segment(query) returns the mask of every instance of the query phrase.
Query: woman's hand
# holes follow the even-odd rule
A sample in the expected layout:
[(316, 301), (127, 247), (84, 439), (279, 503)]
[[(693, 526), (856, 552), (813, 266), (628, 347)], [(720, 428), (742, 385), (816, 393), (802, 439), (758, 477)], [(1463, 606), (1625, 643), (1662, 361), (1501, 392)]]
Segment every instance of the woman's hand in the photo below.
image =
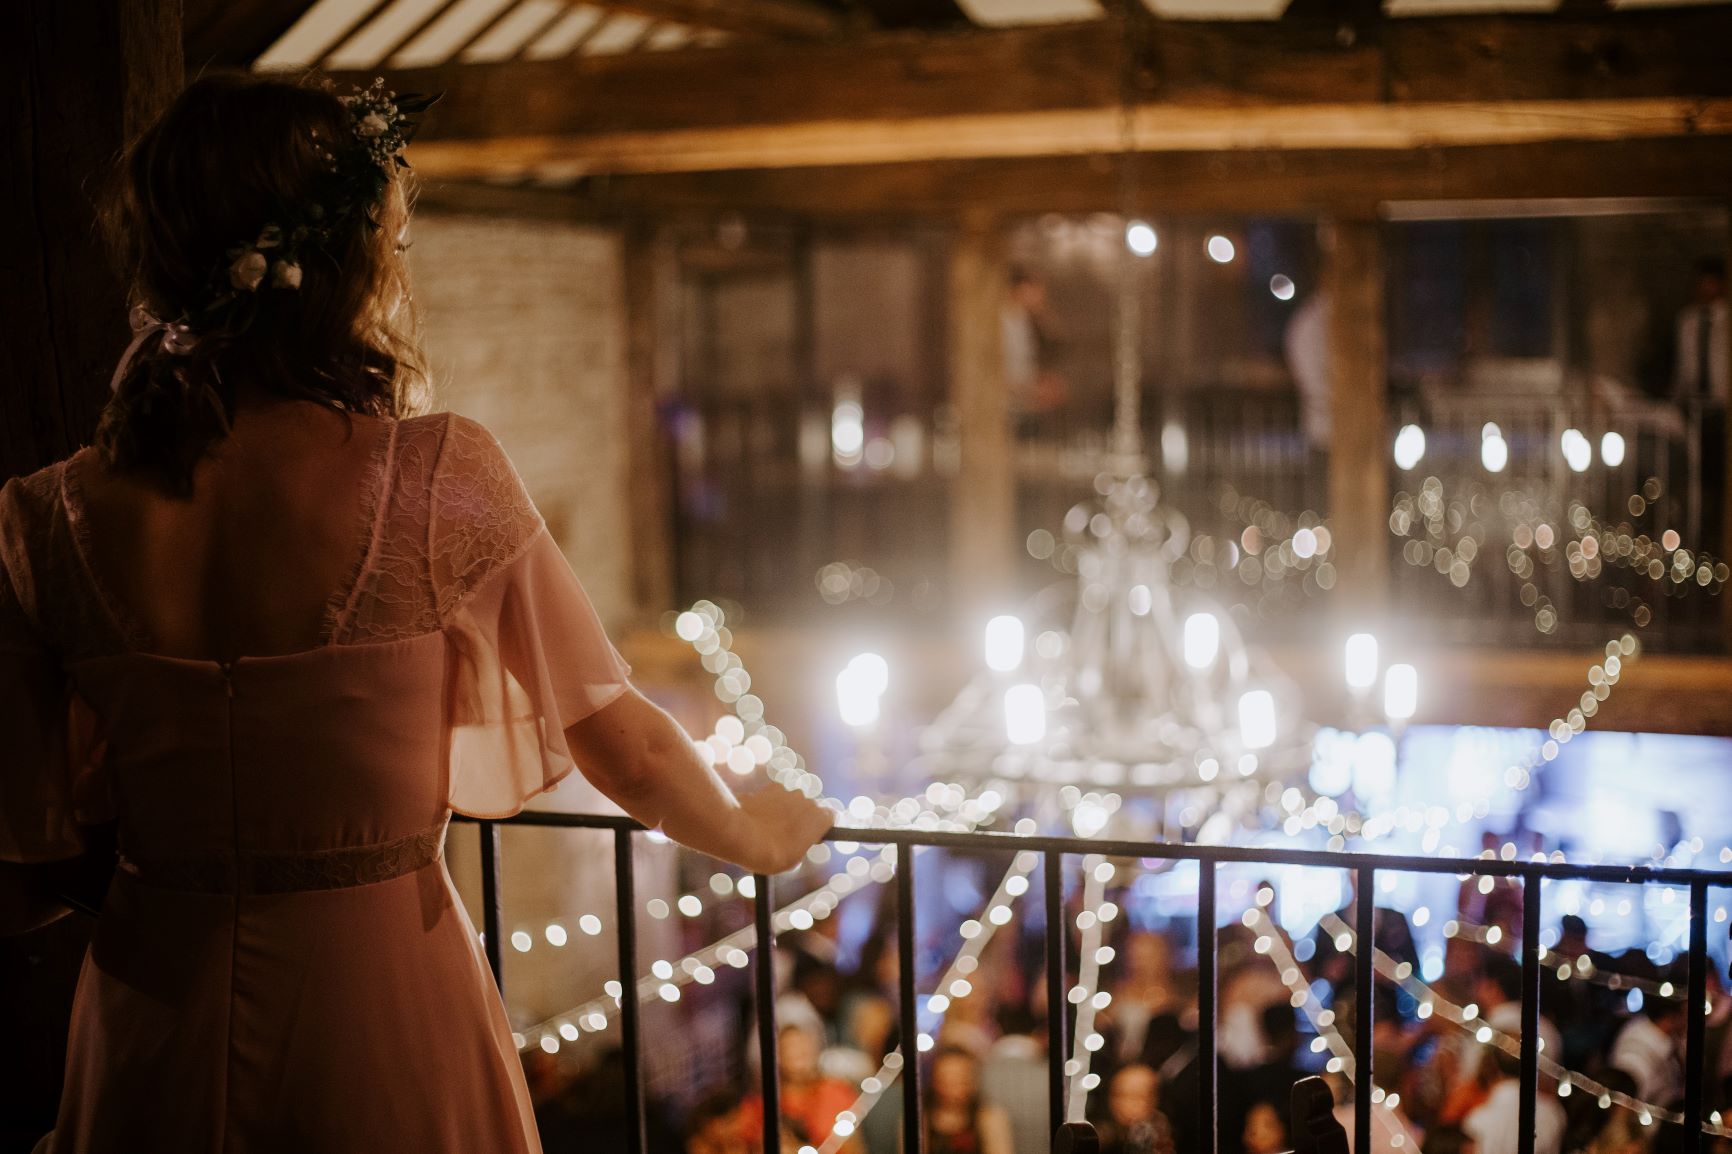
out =
[(736, 863), (757, 873), (774, 874), (791, 869), (800, 863), (807, 850), (833, 826), (834, 813), (799, 792), (773, 784), (740, 798), (736, 821), (740, 830), (739, 848), (733, 858)]
[(685, 845), (756, 872), (777, 873), (797, 865), (804, 853), (832, 824), (832, 813), (801, 794), (772, 783), (739, 798), (695, 748), (692, 740), (671, 717), (634, 689), (566, 730), (567, 745), (588, 779), (602, 792), (638, 821)]

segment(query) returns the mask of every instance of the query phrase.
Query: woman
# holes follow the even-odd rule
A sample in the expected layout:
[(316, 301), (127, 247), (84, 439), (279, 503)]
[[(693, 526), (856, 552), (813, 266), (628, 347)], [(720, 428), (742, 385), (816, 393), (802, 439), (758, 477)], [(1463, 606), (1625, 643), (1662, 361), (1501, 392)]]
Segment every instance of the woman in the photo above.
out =
[(999, 1107), (981, 1103), (979, 1089), (979, 1059), (965, 1049), (945, 1047), (939, 1049), (933, 1058), (924, 1107), (926, 1133), (925, 1150), (930, 1154), (1013, 1154), (1012, 1133), (1008, 1115)]
[(129, 153), (113, 229), (136, 295), (138, 338), (119, 367), (94, 447), (0, 490), (0, 863), (0, 929), (18, 933), (67, 912), (57, 896), (113, 825), (121, 852), (78, 987), (54, 1154), (105, 1150), (538, 1151), (530, 1103), (502, 1004), (440, 855), (450, 812), (503, 818), (581, 765), (590, 781), (637, 819), (693, 847), (765, 873), (790, 868), (829, 824), (829, 812), (780, 788), (737, 799), (700, 759), (679, 726), (630, 687), (628, 672), (500, 447), (479, 424), (447, 414), (416, 415), (422, 380), (402, 255), (409, 200), (401, 154), (417, 104), (375, 88), (345, 99), (317, 87), (237, 76), (195, 81)]

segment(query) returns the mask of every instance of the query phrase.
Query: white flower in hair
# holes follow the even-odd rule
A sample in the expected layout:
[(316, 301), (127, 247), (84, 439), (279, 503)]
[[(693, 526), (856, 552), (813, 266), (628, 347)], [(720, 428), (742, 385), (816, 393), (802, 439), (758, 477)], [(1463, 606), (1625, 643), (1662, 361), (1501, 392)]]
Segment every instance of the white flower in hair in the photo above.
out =
[(249, 292), (255, 291), (265, 276), (268, 262), (265, 256), (257, 250), (249, 249), (234, 260), (229, 269), (229, 279), (232, 286), (237, 290)]
[(264, 227), (255, 243), (254, 247), (261, 250), (278, 246), (282, 243), (283, 237), (281, 228), (275, 224), (269, 224)]
[(385, 118), (378, 113), (374, 112), (367, 115), (359, 121), (355, 130), (358, 135), (364, 138), (374, 138), (383, 134), (389, 129), (389, 124)]
[(271, 267), (272, 286), (276, 288), (298, 290), (302, 280), (302, 268), (298, 263), (279, 259)]

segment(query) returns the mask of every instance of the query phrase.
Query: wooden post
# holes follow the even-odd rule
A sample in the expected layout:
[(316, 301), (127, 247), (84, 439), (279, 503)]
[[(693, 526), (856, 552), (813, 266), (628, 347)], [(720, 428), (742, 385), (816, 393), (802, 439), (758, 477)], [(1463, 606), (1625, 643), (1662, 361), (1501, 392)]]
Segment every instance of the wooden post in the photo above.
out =
[(1389, 518), (1386, 337), (1382, 239), (1376, 219), (1337, 219), (1322, 226), (1323, 282), (1330, 304), (1329, 359), (1332, 393), (1332, 432), (1329, 468), (1329, 521), (1335, 543), (1338, 604), (1350, 605), (1355, 615), (1381, 611), (1386, 602), (1388, 581), (1387, 522)]
[(625, 325), (626, 329), (627, 496), (631, 559), (631, 589), (635, 614), (646, 624), (675, 606), (670, 465), (670, 451), (659, 419), (658, 402), (665, 394), (663, 379), (667, 362), (660, 306), (666, 299), (662, 266), (668, 254), (652, 226), (634, 223), (626, 228), (622, 247)]
[[(1722, 521), (1717, 551), (1721, 559), (1732, 557), (1732, 468), (1727, 468), (1724, 477), (1725, 490), (1722, 496)], [(1723, 589), (1720, 596), (1721, 610), (1721, 652), (1732, 654), (1732, 591)], [(1726, 414), (1724, 421), (1725, 441), (1722, 451), (1726, 461), (1732, 462), (1732, 397), (1723, 398)], [(1732, 200), (1727, 205), (1727, 235), (1724, 241), (1728, 275), (1732, 275)], [(1727, 324), (1725, 339), (1732, 345), (1732, 324)], [(1732, 293), (1728, 293), (1728, 308), (1732, 310)], [(1732, 363), (1732, 347), (1728, 347), (1726, 354)]]
[(965, 612), (968, 607), (955, 594), (996, 600), (1012, 592), (1016, 546), (1014, 452), (1003, 371), (1001, 314), (1009, 282), (1001, 223), (991, 216), (970, 214), (961, 219), (950, 253), (949, 296), (951, 401), (956, 414), (961, 466), (952, 484), (951, 606)]
[(0, 7), (0, 76), (7, 92), (6, 157), (0, 172), (0, 300), (6, 301), (6, 337), (0, 349), (0, 478), (32, 471), (87, 443), (104, 402), (108, 375), (127, 340), (125, 289), (95, 230), (97, 203), (123, 145), (152, 120), (182, 85), (181, 0), (98, 0), (70, 5), (56, 0), (15, 0)]

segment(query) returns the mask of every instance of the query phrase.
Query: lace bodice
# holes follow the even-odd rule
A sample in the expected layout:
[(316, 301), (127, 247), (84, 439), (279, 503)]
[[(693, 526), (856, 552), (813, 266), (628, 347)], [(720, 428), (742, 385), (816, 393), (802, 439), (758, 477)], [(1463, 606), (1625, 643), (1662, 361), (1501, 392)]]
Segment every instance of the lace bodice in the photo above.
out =
[[(369, 532), (357, 548), (358, 562), (345, 587), (334, 591), (325, 613), (322, 644), (347, 645), (399, 640), (441, 629), (486, 577), (514, 561), (545, 526), (508, 457), (485, 427), (465, 417), (443, 413), (397, 421), (377, 444), (366, 476), (365, 519)], [(0, 635), (7, 620), (27, 622), (35, 638), (65, 661), (151, 650), (150, 638), (127, 614), (90, 565), (79, 475), (96, 464), (89, 450), (7, 485), (0, 495)]]

